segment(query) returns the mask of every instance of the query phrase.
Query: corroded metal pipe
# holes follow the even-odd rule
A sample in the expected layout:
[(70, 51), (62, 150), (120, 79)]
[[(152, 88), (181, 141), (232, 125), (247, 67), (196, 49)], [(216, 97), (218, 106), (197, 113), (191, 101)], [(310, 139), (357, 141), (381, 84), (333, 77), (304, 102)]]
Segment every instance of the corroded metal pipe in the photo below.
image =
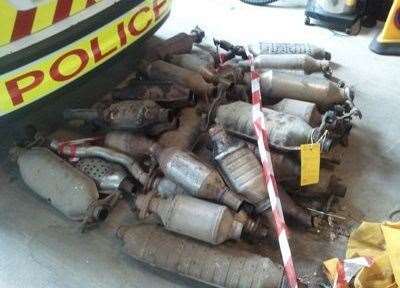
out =
[(213, 84), (208, 83), (203, 79), (202, 75), (196, 72), (177, 66), (173, 64), (159, 60), (151, 63), (143, 63), (140, 68), (141, 72), (151, 79), (156, 80), (162, 80), (171, 81), (178, 84), (189, 88), (195, 92), (199, 97), (201, 99), (207, 101), (214, 96), (215, 92), (215, 88)]
[(167, 147), (171, 147), (173, 146), (183, 150), (192, 150), (193, 146), (196, 142), (197, 138), (199, 137), (201, 125), (201, 117), (199, 116), (194, 108), (184, 108), (181, 112), (179, 119), (179, 125), (178, 129), (165, 132), (160, 137), (158, 141), (162, 146)]
[(137, 260), (168, 271), (217, 287), (236, 288), (253, 288), (280, 287), (280, 283), (283, 273), (281, 268), (273, 263), (269, 258), (264, 257), (244, 251), (228, 245), (223, 244), (213, 247), (201, 242), (166, 231), (159, 226), (153, 225), (138, 225), (130, 227), (123, 226), (117, 231), (117, 235), (124, 243), (124, 249), (126, 253)]
[(183, 54), (179, 55), (175, 55), (170, 58), (169, 62), (186, 69), (199, 73), (207, 82), (217, 84), (221, 83), (228, 87), (232, 86), (233, 84), (232, 82), (222, 77), (219, 77), (214, 66), (215, 65), (212, 59), (204, 59), (200, 58), (195, 55), (191, 54)]
[(113, 100), (121, 101), (128, 100), (152, 100), (164, 108), (175, 109), (179, 109), (184, 107), (193, 106), (197, 103), (196, 95), (188, 88), (170, 83), (152, 83), (152, 81), (136, 81), (123, 88), (117, 89), (112, 92)]
[(184, 33), (180, 33), (159, 43), (154, 47), (149, 47), (146, 50), (145, 58), (150, 61), (161, 59), (165, 59), (171, 56), (177, 54), (190, 53), (192, 49), (194, 43), (201, 43), (206, 34), (199, 27), (195, 27), (189, 34)]
[(103, 110), (91, 109), (69, 109), (64, 112), (64, 118), (69, 120), (72, 119), (78, 119), (91, 121), (96, 120), (104, 123), (111, 128), (116, 129), (128, 129), (133, 131), (137, 131), (152, 127), (156, 124), (172, 122), (173, 116), (170, 110), (162, 108), (152, 100), (128, 100), (127, 101), (123, 101), (112, 104)]

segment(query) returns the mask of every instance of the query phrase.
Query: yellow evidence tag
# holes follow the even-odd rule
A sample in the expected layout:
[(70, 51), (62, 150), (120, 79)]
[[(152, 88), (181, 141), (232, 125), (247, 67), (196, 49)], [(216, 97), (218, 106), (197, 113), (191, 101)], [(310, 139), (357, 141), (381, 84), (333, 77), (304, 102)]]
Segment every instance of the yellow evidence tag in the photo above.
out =
[(301, 156), (301, 186), (311, 185), (312, 184), (316, 184), (319, 182), (320, 172), (320, 143), (315, 143), (313, 144), (304, 144), (300, 146)]

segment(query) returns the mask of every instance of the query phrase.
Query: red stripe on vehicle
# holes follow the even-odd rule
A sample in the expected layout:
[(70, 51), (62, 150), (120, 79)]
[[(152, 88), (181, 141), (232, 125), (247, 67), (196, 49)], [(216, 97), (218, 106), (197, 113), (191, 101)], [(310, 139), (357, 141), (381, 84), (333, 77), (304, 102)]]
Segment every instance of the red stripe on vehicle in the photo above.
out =
[(36, 8), (32, 8), (32, 9), (17, 12), (16, 19), (14, 25), (13, 32), (11, 37), (11, 41), (14, 41), (24, 37), (30, 35), (32, 30), (34, 20), (36, 12)]
[(86, 8), (92, 6), (92, 5), (96, 4), (96, 0), (87, 0)]
[(73, 0), (58, 0), (54, 16), (53, 21), (53, 23), (56, 23), (68, 17), (70, 13), (72, 5)]

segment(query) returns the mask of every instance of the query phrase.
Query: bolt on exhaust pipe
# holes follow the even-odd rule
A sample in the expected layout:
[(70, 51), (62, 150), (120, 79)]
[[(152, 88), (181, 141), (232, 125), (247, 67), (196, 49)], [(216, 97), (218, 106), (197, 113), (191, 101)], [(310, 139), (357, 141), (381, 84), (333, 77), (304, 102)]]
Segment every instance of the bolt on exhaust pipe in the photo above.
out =
[(139, 225), (130, 227), (121, 226), (117, 232), (117, 237), (124, 242), (124, 252), (137, 260), (151, 265), (216, 287), (237, 288), (253, 288), (280, 287), (283, 272), (281, 268), (273, 263), (269, 258), (265, 257), (245, 251), (238, 252), (237, 248), (230, 245), (223, 244), (216, 246), (211, 246), (201, 242), (166, 231), (159, 226), (153, 225)]

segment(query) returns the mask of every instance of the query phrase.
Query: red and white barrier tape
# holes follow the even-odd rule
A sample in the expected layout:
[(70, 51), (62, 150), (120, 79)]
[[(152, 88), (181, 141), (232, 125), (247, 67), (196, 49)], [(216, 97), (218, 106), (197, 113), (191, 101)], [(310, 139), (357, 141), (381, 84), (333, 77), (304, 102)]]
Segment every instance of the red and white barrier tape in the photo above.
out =
[(334, 283), (333, 288), (346, 288), (354, 276), (359, 272), (361, 268), (366, 267), (371, 267), (374, 262), (372, 258), (368, 257), (359, 257), (357, 258), (347, 259), (343, 260), (339, 260), (337, 266), (337, 277)]
[(76, 162), (80, 159), (76, 156), (76, 151), (78, 146), (82, 145), (102, 143), (104, 140), (104, 136), (94, 136), (96, 137), (91, 137), (78, 139), (63, 141), (58, 142), (58, 149), (57, 149), (59, 154), (63, 154), (65, 147), (69, 147), (71, 150), (71, 156), (69, 157), (69, 161), (72, 162)]
[(297, 288), (298, 286), (296, 274), (287, 235), (287, 230), (282, 209), (281, 202), (279, 196), (275, 177), (273, 171), (272, 162), (268, 144), (268, 133), (265, 126), (264, 115), (261, 110), (261, 106), (262, 101), (260, 89), (260, 81), (259, 76), (255, 70), (254, 65), (253, 55), (247, 52), (249, 60), (251, 64), (251, 78), (252, 100), (253, 107), (252, 111), (253, 123), (258, 142), (258, 147), (260, 152), (260, 156), (263, 168), (263, 172), (266, 183), (274, 219), (284, 267), (290, 288)]

